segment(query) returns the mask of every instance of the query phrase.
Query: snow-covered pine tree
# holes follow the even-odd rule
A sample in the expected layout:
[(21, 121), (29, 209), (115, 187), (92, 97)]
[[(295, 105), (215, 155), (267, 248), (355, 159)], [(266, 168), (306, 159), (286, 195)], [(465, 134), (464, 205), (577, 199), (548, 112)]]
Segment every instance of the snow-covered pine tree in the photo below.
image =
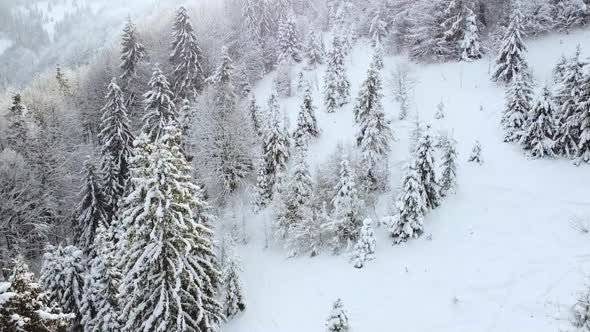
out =
[(571, 29), (587, 23), (589, 13), (587, 4), (582, 0), (556, 0), (554, 6), (554, 20), (555, 28), (563, 32), (569, 33)]
[(372, 226), (372, 220), (368, 218), (363, 221), (363, 225), (360, 231), (359, 238), (357, 243), (355, 247), (355, 252), (353, 258), (354, 268), (362, 268), (366, 262), (375, 258), (374, 256), (376, 244), (373, 227)]
[(277, 92), (278, 96), (283, 98), (287, 98), (292, 96), (292, 73), (291, 75), (292, 67), (290, 64), (282, 63), (278, 66), (276, 75), (273, 82), (274, 88)]
[(568, 59), (562, 54), (559, 61), (558, 62), (555, 66), (552, 72), (553, 82), (557, 84), (558, 84), (564, 80), (568, 66)]
[(264, 156), (265, 155), (261, 155), (258, 162), (257, 169), (256, 188), (254, 204), (254, 211), (257, 212), (264, 208), (271, 202), (272, 194), (272, 189), (269, 185), (270, 176), (266, 172), (266, 160)]
[(177, 113), (174, 101), (174, 95), (166, 78), (160, 69), (156, 67), (148, 84), (150, 90), (144, 94), (146, 108), (143, 120), (144, 124), (142, 131), (147, 134), (152, 141), (159, 139), (163, 134), (163, 130), (171, 121), (177, 121)]
[(518, 73), (524, 76), (528, 76), (528, 65), (525, 57), (527, 49), (523, 41), (524, 33), (523, 18), (520, 7), (514, 4), (509, 25), (505, 33), (500, 50), (495, 60), (495, 66), (492, 73), (492, 79), (494, 82), (511, 83)]
[(106, 103), (102, 110), (102, 128), (99, 134), (99, 139), (102, 145), (101, 150), (104, 159), (101, 168), (104, 178), (103, 184), (104, 188), (104, 193), (108, 201), (107, 220), (108, 224), (116, 214), (119, 202), (123, 195), (129, 175), (129, 162), (132, 152), (134, 136), (131, 132), (130, 123), (127, 113), (122, 91), (117, 84), (114, 77), (108, 87), (108, 92), (105, 99)]
[(457, 162), (457, 153), (456, 149), (457, 141), (451, 136), (447, 135), (442, 145), (443, 151), (442, 160), (441, 158), (442, 173), (440, 181), (440, 193), (443, 197), (448, 195), (456, 186), (457, 180), (456, 181), (458, 167)]
[(295, 142), (295, 147), (306, 146), (312, 138), (318, 138), (320, 133), (315, 115), (315, 108), (313, 104), (311, 86), (306, 83), (302, 104), (299, 111), (297, 121), (297, 128), (293, 134), (293, 138)]
[(522, 6), (525, 21), (524, 24), (527, 35), (536, 36), (551, 31), (555, 25), (553, 15), (552, 16), (553, 7), (551, 2), (546, 0), (530, 0), (528, 1), (521, 1), (520, 5)]
[(474, 146), (468, 159), (468, 162), (473, 162), (478, 164), (482, 164), (483, 163), (483, 159), (481, 155), (482, 147), (481, 148), (481, 143), (477, 140), (476, 139)]
[(415, 59), (423, 61), (438, 61), (457, 58), (456, 51), (456, 42), (447, 40), (443, 24), (448, 18), (446, 11), (448, 4), (448, 0), (436, 0), (432, 1), (417, 2), (415, 6), (419, 7), (411, 13), (418, 16), (413, 22), (420, 22), (414, 24), (407, 34), (412, 43), (410, 46), (410, 56)]
[(336, 189), (337, 193), (332, 202), (334, 207), (333, 213), (332, 217), (333, 221), (330, 227), (333, 231), (334, 237), (328, 240), (335, 252), (349, 249), (358, 239), (359, 231), (362, 225), (362, 221), (361, 214), (363, 206), (363, 202), (359, 199), (355, 181), (355, 176), (348, 160), (345, 156), (341, 162), (340, 177)]
[(456, 45), (454, 53), (458, 59), (465, 61), (482, 58), (482, 51), (480, 45), (480, 40), (478, 23), (475, 11), (475, 1), (471, 0), (449, 0), (445, 12), (447, 19), (442, 23), (443, 31), (446, 41)]
[(518, 141), (520, 138), (524, 129), (529, 113), (532, 107), (533, 95), (531, 76), (525, 73), (520, 72), (513, 76), (512, 81), (506, 93), (505, 101), (506, 101), (504, 110), (502, 116), (501, 123), (505, 133), (504, 140), (506, 142)]
[(307, 40), (307, 44), (305, 48), (305, 55), (307, 60), (306, 67), (309, 70), (314, 70), (320, 65), (324, 63), (325, 51), (323, 40), (317, 36), (314, 30), (310, 30)]
[(262, 137), (265, 122), (261, 113), (261, 109), (257, 103), (256, 98), (254, 94), (252, 94), (248, 105), (248, 112), (251, 122), (253, 131), (260, 137)]
[(577, 328), (581, 331), (586, 331), (590, 330), (590, 294), (587, 288), (577, 301), (577, 302), (572, 308), (572, 313), (571, 322), (573, 326)]
[(395, 221), (389, 225), (389, 232), (395, 244), (401, 243), (413, 238), (418, 238), (423, 232), (423, 221), (424, 215), (427, 209), (424, 194), (424, 187), (421, 182), (417, 167), (417, 160), (411, 160), (405, 171), (404, 180), (403, 178), (401, 191), (398, 195), (395, 205), (393, 209), (398, 214), (390, 218)]
[(223, 308), (224, 314), (228, 319), (233, 317), (246, 308), (244, 298), (244, 294), (239, 274), (242, 272), (238, 258), (233, 250), (229, 250), (225, 263), (223, 274), (224, 295)]
[(65, 312), (75, 314), (75, 318), (72, 321), (72, 327), (73, 331), (79, 331), (81, 328), (81, 318), (83, 315), (81, 302), (83, 295), (83, 291), (85, 268), (84, 256), (81, 250), (73, 246), (61, 247), (63, 246), (54, 247), (50, 246), (45, 254), (41, 272), (40, 282), (43, 288), (48, 294), (49, 301), (56, 304)]
[(291, 64), (301, 62), (301, 52), (302, 46), (299, 38), (299, 34), (293, 13), (291, 12), (286, 16), (285, 20), (280, 24), (278, 38), (278, 62), (281, 64)]
[(440, 103), (437, 105), (437, 109), (435, 115), (435, 119), (439, 120), (444, 119), (445, 115), (444, 111), (445, 109), (445, 105), (442, 99), (441, 99)]
[(332, 309), (328, 318), (326, 322), (326, 328), (328, 332), (345, 332), (349, 330), (349, 323), (348, 316), (343, 306), (341, 299), (337, 299), (333, 304)]
[(392, 138), (392, 132), (388, 122), (385, 118), (382, 102), (383, 97), (382, 92), (382, 83), (375, 62), (372, 62), (368, 70), (367, 78), (363, 83), (360, 90), (354, 110), (355, 120), (359, 126), (359, 130), (356, 136), (357, 146), (361, 148), (364, 161), (367, 167), (367, 174), (370, 179), (374, 179), (373, 171), (379, 161), (385, 158), (390, 150), (389, 142)]
[(7, 146), (23, 155), (25, 158), (29, 155), (27, 146), (28, 142), (29, 132), (25, 117), (25, 107), (22, 102), (21, 94), (15, 94), (12, 98), (12, 104), (6, 115), (6, 124), (7, 122), (6, 136)]
[(334, 36), (332, 45), (332, 49), (329, 53), (327, 59), (327, 67), (324, 79), (324, 97), (327, 113), (334, 113), (336, 109), (348, 103), (350, 95), (350, 83), (346, 75), (346, 71), (344, 63), (344, 55), (341, 42), (339, 36)]
[(369, 35), (371, 39), (373, 46), (382, 44), (385, 40), (389, 33), (389, 29), (390, 19), (386, 1), (379, 1), (374, 3), (375, 4), (371, 14), (372, 16), (369, 28)]
[(303, 214), (304, 218), (292, 227), (287, 245), (293, 255), (308, 255), (312, 257), (318, 256), (324, 244), (324, 226), (330, 222), (330, 217), (326, 209), (325, 201), (321, 210), (317, 210), (312, 207), (306, 207)]
[(121, 63), (119, 66), (122, 71), (120, 78), (125, 81), (128, 81), (135, 78), (138, 68), (140, 62), (147, 56), (139, 34), (135, 25), (129, 17), (125, 25), (121, 39)]
[(416, 153), (416, 171), (419, 176), (421, 185), (424, 189), (424, 197), (426, 209), (432, 209), (437, 208), (440, 202), (439, 185), (436, 178), (434, 152), (430, 131), (430, 126), (427, 126), (418, 142), (415, 153)]
[(96, 254), (92, 249), (98, 227), (108, 227), (109, 213), (111, 213), (106, 195), (99, 176), (93, 163), (89, 159), (84, 163), (83, 182), (79, 194), (80, 201), (75, 214), (76, 218), (74, 222), (75, 236), (75, 243), (85, 254), (87, 259), (92, 259)]
[(410, 107), (411, 95), (412, 90), (415, 83), (410, 74), (410, 68), (408, 64), (404, 63), (400, 63), (396, 65), (395, 71), (392, 74), (390, 85), (393, 91), (394, 100), (399, 103), (400, 110), (399, 115), (399, 119), (402, 120), (406, 119), (408, 112)]
[(313, 189), (313, 185), (308, 163), (306, 160), (307, 156), (305, 146), (297, 148), (295, 165), (293, 167), (293, 171), (286, 186), (286, 190), (282, 192), (280, 197), (283, 201), (281, 205), (283, 210), (279, 212), (279, 216), (276, 227), (278, 234), (288, 234), (293, 226), (303, 221), (306, 217), (306, 210), (309, 204)]
[(181, 6), (177, 11), (173, 27), (173, 39), (171, 50), (170, 61), (173, 67), (173, 71), (171, 74), (175, 96), (180, 99), (191, 98), (203, 87), (203, 79), (202, 61), (203, 53), (199, 45), (186, 8)]
[(372, 62), (377, 70), (380, 71), (384, 68), (384, 54), (383, 45), (380, 43), (376, 43), (372, 46), (373, 50)]
[(242, 98), (245, 98), (251, 93), (252, 89), (248, 75), (248, 72), (247, 72), (245, 67), (241, 66), (238, 72), (236, 80), (236, 87), (238, 95)]
[(31, 332), (35, 331), (52, 332), (64, 331), (68, 325), (70, 320), (74, 319), (74, 314), (65, 314), (57, 305), (57, 303), (50, 301), (47, 295), (36, 281), (34, 274), (29, 269), (23, 258), (20, 256), (13, 260), (13, 266), (12, 273), (7, 282), (0, 282), (0, 331), (23, 332)]
[(274, 190), (278, 173), (286, 171), (286, 164), (289, 157), (289, 139), (288, 135), (281, 126), (279, 104), (275, 94), (271, 94), (268, 103), (268, 118), (263, 138), (263, 150), (265, 167), (267, 192), (266, 196), (272, 199), (272, 193)]
[(579, 117), (580, 132), (577, 157), (576, 164), (580, 164), (582, 162), (590, 163), (590, 74), (586, 74), (584, 80), (582, 87), (583, 92), (581, 106), (581, 111)]
[(556, 144), (555, 149), (558, 154), (569, 157), (574, 157), (577, 153), (580, 136), (580, 117), (583, 111), (582, 106), (583, 87), (585, 67), (588, 64), (581, 59), (581, 50), (579, 44), (575, 54), (569, 62), (562, 80), (558, 87), (557, 95), (555, 99), (558, 104), (559, 111), (556, 111), (557, 126), (555, 136)]
[(71, 88), (69, 83), (59, 64), (56, 67), (56, 80), (58, 84), (59, 88), (60, 91), (63, 96), (67, 96), (70, 94)]
[(116, 268), (114, 241), (114, 234), (111, 234), (111, 229), (108, 230), (100, 226), (96, 232), (96, 236), (93, 245), (96, 256), (89, 261), (89, 269), (84, 282), (84, 290), (81, 302), (81, 311), (83, 315), (81, 321), (84, 328), (84, 332), (119, 332), (121, 326), (118, 315), (118, 301), (117, 297), (118, 293), (117, 289), (121, 278), (120, 272)]
[(126, 206), (121, 216), (125, 237), (125, 250), (121, 260), (123, 276), (119, 289), (121, 305), (120, 317), (124, 319), (122, 331), (161, 331), (177, 332), (190, 330), (199, 331), (217, 331), (219, 323), (223, 319), (222, 308), (216, 299), (221, 277), (213, 247), (211, 226), (212, 220), (208, 204), (203, 198), (201, 188), (193, 184), (189, 175), (190, 169), (178, 145), (180, 132), (172, 122), (164, 131), (159, 141), (149, 143), (142, 151), (148, 155), (139, 154), (132, 158), (131, 169), (132, 189), (126, 197)]

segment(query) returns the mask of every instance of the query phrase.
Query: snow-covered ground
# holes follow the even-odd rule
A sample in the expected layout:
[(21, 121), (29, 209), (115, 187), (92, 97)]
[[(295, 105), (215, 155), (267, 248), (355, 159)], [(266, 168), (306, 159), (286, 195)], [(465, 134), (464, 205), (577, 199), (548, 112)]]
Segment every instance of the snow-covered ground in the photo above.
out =
[[(442, 206), (429, 213), (425, 222), (425, 236), (403, 245), (393, 246), (384, 227), (376, 229), (378, 243), (376, 258), (359, 271), (348, 262), (348, 257), (324, 254), (315, 258), (290, 258), (280, 249), (264, 249), (263, 217), (248, 217), (251, 242), (239, 250), (243, 263), (247, 309), (242, 315), (227, 324), (226, 332), (307, 332), (324, 331), (324, 322), (334, 301), (341, 297), (349, 313), (352, 330), (357, 332), (422, 331), (427, 332), (522, 331), (558, 331), (560, 327), (568, 326), (569, 309), (584, 286), (590, 267), (590, 235), (573, 229), (571, 219), (583, 215), (590, 224), (590, 169), (586, 166), (577, 167), (567, 160), (528, 160), (516, 145), (503, 143), (499, 120), (503, 104), (503, 90), (489, 80), (490, 58), (474, 62), (433, 65), (413, 65), (413, 74), (419, 81), (415, 89), (413, 110), (435, 130), (448, 129), (457, 138), (460, 163), (457, 193), (444, 200)], [(330, 153), (339, 141), (351, 143), (356, 131), (352, 115), (352, 103), (335, 114), (325, 114), (321, 86), (322, 68), (316, 72), (320, 88), (314, 95), (322, 138), (311, 146), (310, 159), (312, 169)], [(553, 36), (528, 41), (529, 51), (528, 59), (539, 87), (549, 80), (552, 68), (562, 54), (571, 55), (577, 44), (581, 44), (585, 55), (589, 54), (590, 30), (565, 36)], [(408, 136), (413, 121), (397, 121), (398, 107), (386, 89), (385, 108), (392, 120), (396, 139), (389, 164), (393, 191), (399, 186), (403, 162), (408, 156)], [(347, 65), (355, 98), (371, 57), (368, 45), (358, 45)], [(482, 143), (483, 166), (465, 162), (476, 139)], [(294, 125), (300, 102), (298, 97), (283, 100), (283, 107)], [(265, 103), (272, 85), (270, 77), (257, 84), (256, 97), (261, 104)], [(405, 58), (386, 58), (386, 66), (382, 73), (385, 84), (396, 64)], [(434, 120), (433, 115), (441, 98), (445, 105), (445, 120)], [(382, 204), (377, 211), (380, 216), (385, 215), (386, 207)]]
[(0, 38), (0, 55), (1, 55), (9, 48), (13, 45), (13, 44), (12, 40)]

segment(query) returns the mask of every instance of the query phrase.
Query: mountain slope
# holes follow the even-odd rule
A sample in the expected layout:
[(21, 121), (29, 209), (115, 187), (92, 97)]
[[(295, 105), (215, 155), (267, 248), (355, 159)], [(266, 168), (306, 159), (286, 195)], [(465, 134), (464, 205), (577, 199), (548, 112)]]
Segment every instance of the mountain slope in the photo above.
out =
[[(243, 314), (229, 323), (225, 330), (229, 332), (304, 331), (322, 331), (332, 302), (340, 297), (348, 310), (352, 329), (356, 331), (454, 331), (555, 331), (568, 324), (568, 310), (583, 287), (590, 264), (590, 235), (579, 232), (570, 225), (574, 216), (590, 216), (590, 173), (587, 166), (576, 167), (568, 160), (528, 160), (516, 145), (503, 143), (499, 120), (504, 101), (503, 90), (489, 80), (490, 58), (475, 62), (413, 66), (413, 74), (419, 81), (415, 89), (412, 111), (435, 129), (448, 129), (458, 141), (459, 164), (457, 193), (444, 200), (441, 206), (426, 216), (424, 237), (399, 246), (392, 246), (385, 227), (376, 228), (377, 246), (376, 259), (360, 270), (354, 269), (347, 256), (324, 255), (314, 258), (286, 258), (286, 252), (276, 248), (264, 249), (263, 224), (272, 222), (268, 216), (247, 216), (251, 242), (237, 251), (242, 255), (247, 308)], [(320, 88), (314, 95), (322, 137), (310, 147), (310, 162), (312, 169), (330, 153), (338, 142), (351, 143), (356, 131), (352, 115), (353, 102), (335, 114), (324, 113), (321, 83), (323, 67), (315, 73)], [(562, 53), (572, 54), (577, 44), (589, 45), (590, 31), (582, 31), (566, 36), (551, 36), (528, 42), (529, 52), (528, 59), (539, 87), (549, 80), (552, 68)], [(409, 132), (413, 126), (412, 120), (397, 121), (398, 106), (392, 99), (390, 89), (385, 89), (385, 109), (391, 119), (396, 137), (390, 161), (391, 187), (397, 192), (404, 160), (408, 157)], [(369, 45), (358, 45), (347, 64), (355, 98), (371, 57)], [(299, 97), (284, 99), (282, 105), (294, 126), (299, 104)], [(272, 77), (268, 77), (256, 86), (256, 99), (262, 104), (270, 94)], [(483, 166), (466, 162), (476, 139), (482, 143)], [(382, 75), (385, 82), (402, 57), (387, 58)], [(445, 105), (445, 120), (434, 120), (433, 116), (442, 98)], [(383, 196), (377, 214), (384, 217), (389, 198)], [(582, 49), (586, 57), (590, 50)]]

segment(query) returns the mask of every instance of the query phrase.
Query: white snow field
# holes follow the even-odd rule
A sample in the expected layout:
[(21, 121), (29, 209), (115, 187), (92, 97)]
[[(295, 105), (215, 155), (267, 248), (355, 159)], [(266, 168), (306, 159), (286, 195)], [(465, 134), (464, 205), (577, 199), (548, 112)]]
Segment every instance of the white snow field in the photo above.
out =
[[(590, 165), (576, 167), (568, 160), (528, 160), (517, 145), (503, 143), (499, 120), (504, 101), (504, 91), (489, 80), (490, 58), (470, 63), (456, 63), (437, 65), (413, 65), (413, 74), (419, 81), (415, 89), (413, 111), (418, 111), (420, 118), (433, 125), (433, 134), (439, 129), (451, 130), (458, 141), (459, 164), (457, 192), (444, 200), (441, 206), (426, 216), (424, 236), (394, 247), (384, 226), (376, 229), (377, 243), (376, 259), (359, 270), (349, 263), (347, 255), (335, 256), (326, 253), (314, 258), (304, 257), (290, 258), (282, 248), (264, 248), (263, 222), (271, 223), (270, 217), (248, 216), (250, 243), (238, 249), (242, 259), (247, 308), (245, 312), (227, 324), (224, 330), (228, 332), (312, 332), (325, 330), (324, 323), (334, 301), (341, 297), (349, 314), (351, 330), (357, 332), (405, 331), (410, 332), (558, 331), (569, 326), (569, 310), (584, 289), (590, 269), (590, 236), (572, 227), (571, 219), (584, 216), (590, 224)], [(361, 44), (356, 47), (347, 65), (352, 84), (353, 102), (333, 115), (325, 113), (323, 103), (322, 78), (324, 67), (316, 72), (320, 88), (314, 95), (319, 125), (323, 132), (320, 139), (312, 143), (310, 154), (311, 169), (333, 151), (337, 142), (352, 143), (355, 131), (352, 109), (359, 87), (365, 77), (371, 55), (370, 46)], [(538, 89), (550, 79), (551, 71), (561, 54), (572, 55), (578, 42), (587, 56), (590, 50), (590, 30), (567, 35), (556, 35), (528, 41), (528, 60), (534, 72)], [(390, 166), (392, 191), (397, 192), (404, 160), (408, 157), (408, 136), (413, 124), (413, 115), (406, 121), (397, 120), (398, 107), (387, 88), (385, 92), (385, 109), (392, 121), (397, 142), (393, 144)], [(271, 89), (272, 77), (268, 77), (256, 86), (257, 101), (264, 106)], [(299, 96), (283, 100), (283, 107), (294, 125), (300, 102)], [(481, 141), (484, 164), (480, 165), (465, 162), (476, 140)], [(406, 59), (402, 57), (388, 57), (382, 75), (385, 84), (396, 64)], [(446, 107), (444, 120), (434, 120), (433, 116), (442, 97)], [(377, 214), (384, 217), (390, 198), (383, 196)]]

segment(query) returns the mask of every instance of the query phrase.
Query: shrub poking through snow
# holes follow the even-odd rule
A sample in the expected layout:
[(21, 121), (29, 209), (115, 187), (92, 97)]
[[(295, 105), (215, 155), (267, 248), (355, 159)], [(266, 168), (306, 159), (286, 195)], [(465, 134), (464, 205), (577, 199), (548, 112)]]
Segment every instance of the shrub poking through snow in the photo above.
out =
[(337, 299), (333, 305), (332, 310), (326, 322), (326, 331), (333, 332), (344, 332), (349, 330), (349, 323), (348, 319), (347, 314), (343, 306), (341, 299)]
[(445, 115), (444, 113), (445, 107), (445, 105), (443, 101), (441, 99), (441, 101), (437, 106), (437, 110), (435, 114), (435, 119), (438, 120), (444, 119)]

